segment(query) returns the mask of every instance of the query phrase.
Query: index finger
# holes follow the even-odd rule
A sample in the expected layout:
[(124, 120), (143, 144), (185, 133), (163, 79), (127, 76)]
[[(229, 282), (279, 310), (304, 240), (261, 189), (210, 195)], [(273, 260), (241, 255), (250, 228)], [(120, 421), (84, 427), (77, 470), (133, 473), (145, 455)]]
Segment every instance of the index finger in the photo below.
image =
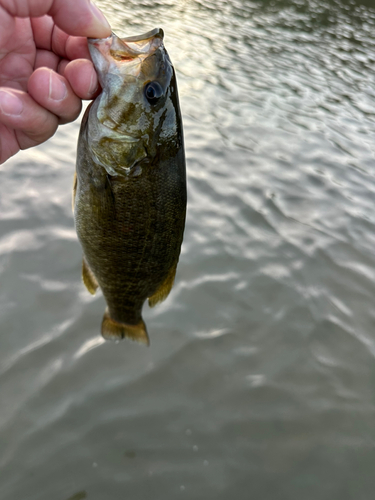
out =
[(38, 50), (40, 49), (53, 52), (59, 56), (71, 60), (81, 58), (90, 59), (90, 56), (86, 37), (70, 36), (57, 26), (56, 26), (51, 16), (46, 15), (41, 17), (32, 18), (31, 23), (35, 44)]
[(111, 29), (106, 19), (99, 9), (88, 0), (0, 0), (0, 7), (11, 16), (16, 17), (39, 17), (48, 14), (53, 18), (56, 24), (68, 34), (73, 35), (97, 38), (103, 38), (108, 37), (111, 33)]
[(48, 14), (52, 16), (56, 24), (67, 33), (71, 35), (82, 36), (96, 38), (105, 38), (111, 35), (111, 28), (103, 13), (89, 0), (54, 0)]

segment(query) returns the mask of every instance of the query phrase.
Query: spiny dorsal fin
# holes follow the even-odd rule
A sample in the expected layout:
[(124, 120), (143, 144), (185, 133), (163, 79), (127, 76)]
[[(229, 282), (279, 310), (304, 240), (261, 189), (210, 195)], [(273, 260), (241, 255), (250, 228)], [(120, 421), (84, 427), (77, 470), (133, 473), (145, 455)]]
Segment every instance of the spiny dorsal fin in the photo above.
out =
[(146, 326), (142, 319), (138, 324), (134, 325), (127, 324), (118, 322), (114, 320), (110, 317), (108, 309), (107, 308), (103, 317), (102, 326), (101, 332), (103, 337), (107, 340), (120, 340), (124, 338), (128, 338), (129, 339), (145, 345), (149, 345), (150, 343), (149, 338), (147, 332)]
[(154, 307), (158, 303), (164, 301), (168, 296), (173, 286), (177, 267), (176, 263), (170, 270), (168, 274), (166, 279), (153, 295), (148, 299), (148, 303), (150, 307)]
[(82, 262), (82, 278), (85, 285), (88, 291), (93, 295), (95, 294), (98, 287), (99, 286), (94, 274), (88, 265), (86, 260), (84, 256)]

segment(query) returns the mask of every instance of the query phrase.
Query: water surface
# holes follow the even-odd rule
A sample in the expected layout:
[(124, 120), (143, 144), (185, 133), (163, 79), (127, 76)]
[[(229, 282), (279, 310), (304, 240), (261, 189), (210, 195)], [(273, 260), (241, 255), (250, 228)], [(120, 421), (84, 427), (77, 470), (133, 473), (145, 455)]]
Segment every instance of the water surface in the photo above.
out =
[(259, 498), (263, 500), (368, 500), (373, 498), (375, 447), (375, 190), (374, 167), (375, 145), (375, 10), (365, 1), (324, 1), (171, 0), (114, 2), (98, 1), (118, 34), (130, 36), (163, 26), (166, 46), (176, 67), (185, 129), (189, 200), (186, 233), (175, 286), (168, 300), (157, 308), (144, 310), (151, 339), (150, 349), (127, 342), (105, 343), (98, 332), (105, 304), (101, 295), (91, 297), (80, 282), (81, 252), (74, 230), (71, 208), (71, 189), (79, 122), (62, 127), (53, 139), (37, 148), (23, 152), (2, 166), (0, 188), (0, 491), (1, 500), (201, 499), (216, 500)]

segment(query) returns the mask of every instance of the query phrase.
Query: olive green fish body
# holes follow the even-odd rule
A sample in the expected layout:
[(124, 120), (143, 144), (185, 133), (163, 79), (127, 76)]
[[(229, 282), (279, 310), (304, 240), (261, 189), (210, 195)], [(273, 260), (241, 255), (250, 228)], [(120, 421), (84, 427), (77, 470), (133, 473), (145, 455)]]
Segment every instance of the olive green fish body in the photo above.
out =
[[(139, 99), (135, 105), (142, 109), (133, 114), (129, 111), (130, 98), (121, 110), (121, 93), (106, 95), (105, 107), (100, 99), (89, 107), (82, 122), (77, 154), (77, 180), (75, 192), (74, 209), (76, 230), (84, 252), (84, 281), (90, 281), (94, 290), (97, 281), (109, 307), (103, 321), (102, 332), (105, 337), (119, 338), (125, 335), (144, 342), (147, 335), (142, 318), (142, 306), (148, 297), (151, 305), (165, 298), (172, 286), (180, 251), (184, 231), (186, 204), (186, 186), (185, 163), (181, 121), (174, 73), (172, 68), (163, 96), (156, 101), (152, 99), (151, 106)], [(111, 110), (116, 109), (115, 121), (117, 126), (109, 130), (99, 121), (101, 104), (109, 115)], [(146, 85), (150, 85), (147, 76), (142, 76), (141, 82), (136, 85), (137, 95), (141, 100)], [(158, 47), (156, 51), (162, 51), (164, 63), (169, 61), (163, 47)], [(143, 62), (143, 70), (149, 63), (146, 56)], [(107, 113), (104, 122), (109, 120)]]

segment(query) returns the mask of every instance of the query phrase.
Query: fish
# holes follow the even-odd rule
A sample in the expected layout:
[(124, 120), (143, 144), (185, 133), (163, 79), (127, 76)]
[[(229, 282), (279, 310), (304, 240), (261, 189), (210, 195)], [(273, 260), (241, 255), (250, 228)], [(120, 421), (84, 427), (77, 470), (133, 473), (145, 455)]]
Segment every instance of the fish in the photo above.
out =
[(164, 45), (164, 32), (160, 27), (142, 35), (122, 38), (113, 33), (106, 39), (88, 39), (89, 49), (102, 91), (88, 107), (82, 120), (78, 141), (76, 169), (73, 190), (73, 209), (76, 232), (83, 250), (82, 279), (89, 292), (93, 294), (100, 288), (107, 304), (101, 327), (102, 336), (109, 340), (129, 339), (148, 345), (149, 337), (142, 315), (142, 310), (145, 300), (152, 307), (167, 298), (173, 285), (180, 254), (185, 224), (187, 199), (185, 155), (182, 122), (175, 71)]

